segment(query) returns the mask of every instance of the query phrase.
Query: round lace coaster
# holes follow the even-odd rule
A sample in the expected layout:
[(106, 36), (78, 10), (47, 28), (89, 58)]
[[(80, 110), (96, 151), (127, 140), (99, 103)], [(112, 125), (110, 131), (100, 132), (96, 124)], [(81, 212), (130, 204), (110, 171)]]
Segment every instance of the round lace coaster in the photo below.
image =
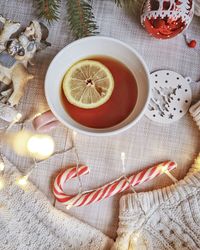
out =
[(161, 123), (170, 123), (178, 120), (185, 115), (189, 108), (191, 104), (192, 94), (191, 89), (189, 83), (191, 83), (191, 78), (187, 77), (185, 78), (179, 74), (173, 71), (165, 70), (161, 70), (151, 73), (150, 77), (151, 81), (151, 92), (152, 90), (150, 101), (147, 109), (146, 116), (153, 121)]

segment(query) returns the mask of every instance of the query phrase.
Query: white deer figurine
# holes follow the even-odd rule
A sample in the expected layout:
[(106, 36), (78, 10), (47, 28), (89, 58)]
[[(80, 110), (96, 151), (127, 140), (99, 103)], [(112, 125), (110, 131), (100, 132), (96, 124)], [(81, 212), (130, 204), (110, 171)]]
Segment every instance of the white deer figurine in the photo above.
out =
[[(10, 39), (10, 36), (14, 33), (19, 29), (20, 25), (19, 23), (15, 23), (0, 16), (0, 24), (2, 25), (2, 29), (0, 32), (0, 98), (2, 95), (5, 103), (5, 91), (9, 95), (7, 100), (10, 105), (13, 106), (17, 105), (23, 95), (25, 86), (26, 86), (28, 81), (34, 77), (30, 74), (27, 69), (28, 63), (30, 63), (35, 54), (39, 50), (51, 45), (45, 41), (48, 36), (48, 29), (42, 24), (36, 21), (32, 21), (28, 27), (16, 38)], [(13, 82), (13, 91), (7, 87)]]

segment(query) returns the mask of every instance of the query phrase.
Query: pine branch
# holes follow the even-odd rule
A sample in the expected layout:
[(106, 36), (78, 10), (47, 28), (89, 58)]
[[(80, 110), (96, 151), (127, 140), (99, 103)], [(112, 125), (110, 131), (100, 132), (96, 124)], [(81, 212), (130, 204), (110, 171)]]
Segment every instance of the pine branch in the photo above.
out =
[(74, 36), (77, 39), (91, 35), (93, 35), (97, 34), (97, 24), (96, 26), (95, 18), (92, 11), (91, 0), (69, 0), (67, 1), (68, 21), (69, 23)]
[(61, 0), (37, 0), (37, 6), (38, 16), (39, 18), (42, 17), (46, 19), (49, 23), (55, 20), (57, 21), (59, 18), (59, 11)]
[(136, 14), (137, 13), (139, 12), (141, 8), (144, 1), (145, 0), (115, 0), (115, 2), (119, 7), (123, 7), (128, 11)]

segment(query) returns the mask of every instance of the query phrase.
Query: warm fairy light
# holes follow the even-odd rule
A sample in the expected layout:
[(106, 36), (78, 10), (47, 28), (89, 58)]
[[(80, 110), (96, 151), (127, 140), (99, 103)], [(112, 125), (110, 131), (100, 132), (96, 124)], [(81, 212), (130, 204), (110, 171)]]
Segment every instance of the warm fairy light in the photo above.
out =
[(121, 152), (121, 158), (122, 164), (123, 172), (125, 172), (125, 159), (126, 157), (125, 152)]
[(70, 204), (66, 206), (67, 211), (68, 210), (72, 208), (72, 204), (71, 206)]
[(73, 139), (75, 139), (77, 135), (77, 132), (73, 130)]
[(0, 180), (0, 190), (2, 190), (4, 188), (5, 184), (3, 179), (1, 177)]
[(26, 130), (22, 130), (16, 133), (6, 133), (4, 139), (6, 140), (7, 144), (11, 146), (15, 152), (17, 154), (23, 156), (31, 157), (37, 160), (42, 160), (47, 158), (53, 154), (54, 150), (54, 142), (51, 136), (50, 136), (46, 134), (34, 134), (31, 132)]
[(27, 145), (27, 147), (30, 153), (33, 154), (38, 152), (40, 147), (41, 147), (39, 138), (35, 137), (37, 136), (33, 136), (28, 140)]
[(125, 159), (125, 152), (121, 152), (121, 160), (124, 161)]
[(6, 132), (10, 130), (13, 126), (15, 123), (19, 122), (22, 117), (22, 114), (21, 113), (17, 113), (17, 114), (14, 118), (13, 120), (9, 125), (6, 130)]
[(27, 185), (28, 178), (27, 174), (26, 176), (24, 176), (18, 179), (17, 182), (18, 185), (23, 186)]
[(46, 135), (34, 135), (30, 137), (27, 143), (27, 148), (31, 155), (35, 156), (35, 158), (46, 158), (50, 156), (54, 151), (54, 142), (52, 138), (50, 136)]
[(169, 172), (168, 167), (169, 166), (161, 166), (161, 169), (162, 173), (166, 174), (174, 183), (178, 182), (178, 180)]
[(195, 163), (199, 169), (200, 167), (200, 155), (196, 158)]
[(13, 119), (17, 122), (22, 118), (22, 114), (21, 113), (17, 113), (16, 117)]
[(138, 232), (139, 233), (133, 233), (135, 234), (131, 237), (136, 243), (139, 237), (140, 237), (140, 233)]
[(36, 113), (34, 116), (34, 118), (38, 117), (43, 113), (38, 112), (40, 113)]
[(0, 171), (3, 171), (5, 167), (4, 163), (2, 162), (0, 162)]
[(168, 166), (162, 166), (161, 168), (163, 173), (166, 173), (164, 172), (168, 171)]

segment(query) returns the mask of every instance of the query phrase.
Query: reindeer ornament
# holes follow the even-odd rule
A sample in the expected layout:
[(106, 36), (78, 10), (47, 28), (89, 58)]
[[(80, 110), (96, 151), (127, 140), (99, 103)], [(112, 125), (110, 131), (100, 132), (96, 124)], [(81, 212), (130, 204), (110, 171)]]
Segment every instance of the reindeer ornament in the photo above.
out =
[(193, 0), (146, 0), (143, 6), (141, 18), (141, 22), (144, 27), (147, 31), (150, 34), (154, 37), (160, 39), (168, 39), (174, 37), (179, 34), (188, 27), (192, 19), (194, 12), (194, 7)]
[(18, 31), (21, 25), (20, 24), (4, 18), (3, 16), (0, 16), (0, 103), (3, 104), (7, 103), (11, 106), (17, 106), (24, 92), (24, 88), (28, 84), (26, 83), (34, 77), (30, 74), (27, 69), (28, 65), (34, 57), (36, 52), (50, 45), (46, 40), (48, 36), (48, 29), (43, 24), (36, 21), (31, 21), (28, 27), (26, 27), (24, 31), (17, 36), (13, 38), (10, 37)]

